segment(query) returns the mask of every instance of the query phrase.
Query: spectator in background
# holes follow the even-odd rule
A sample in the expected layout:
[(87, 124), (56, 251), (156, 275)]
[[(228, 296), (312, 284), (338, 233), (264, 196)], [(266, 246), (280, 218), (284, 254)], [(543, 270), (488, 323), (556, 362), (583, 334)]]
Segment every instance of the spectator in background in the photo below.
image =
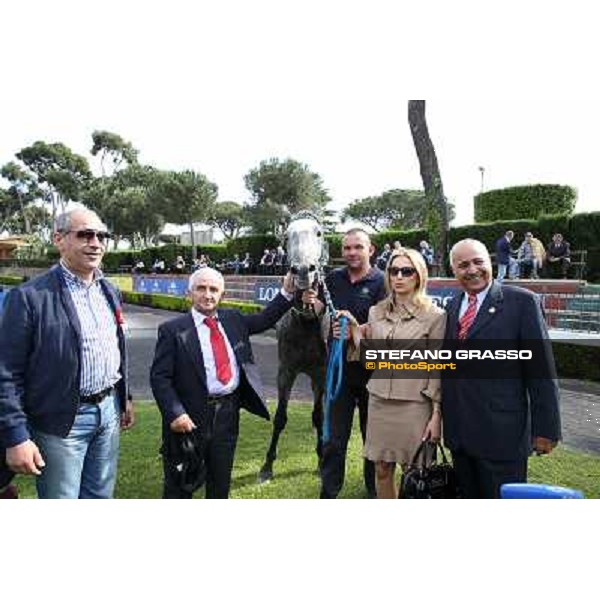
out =
[(531, 241), (532, 246), (534, 255), (534, 261), (533, 278), (539, 278), (539, 273), (541, 272), (546, 256), (546, 252), (543, 243), (536, 237), (532, 236)]
[(204, 255), (200, 255), (202, 256), (199, 259), (198, 257), (193, 260), (191, 267), (191, 271), (194, 272), (203, 266), (202, 261), (203, 257), (204, 259)]
[(135, 264), (132, 270), (134, 274), (144, 273), (145, 265), (143, 261), (144, 260), (139, 259)]
[(228, 263), (228, 267), (235, 275), (239, 274), (241, 263), (239, 256), (239, 254), (234, 254), (234, 256), (233, 260)]
[(265, 249), (262, 257), (259, 264), (259, 271), (261, 274), (265, 274), (269, 272), (272, 266), (273, 262), (273, 257), (269, 249)]
[(245, 255), (240, 264), (240, 268), (243, 274), (249, 274), (252, 266), (252, 260), (249, 252), (246, 252)]
[(567, 274), (570, 264), (570, 244), (564, 240), (562, 234), (557, 233), (553, 235), (552, 241), (549, 245), (547, 251), (547, 262), (551, 278), (552, 277), (556, 277), (560, 273), (561, 277), (565, 279), (567, 278)]
[(419, 251), (424, 260), (427, 267), (428, 274), (430, 274), (432, 265), (434, 261), (434, 251), (432, 246), (426, 241), (422, 240), (420, 243)]
[(530, 275), (535, 278), (537, 275), (535, 268), (534, 253), (533, 246), (531, 242), (533, 236), (531, 232), (527, 232), (523, 241), (518, 250), (518, 255), (517, 259), (519, 266), (519, 277), (524, 278)]
[(381, 271), (385, 271), (388, 261), (391, 255), (391, 248), (389, 243), (385, 243), (383, 250), (376, 260), (376, 265)]
[(508, 272), (509, 278), (512, 279), (516, 277), (516, 271), (518, 267), (518, 263), (512, 256), (513, 251), (511, 246), (511, 242), (514, 237), (514, 232), (511, 230), (507, 230), (503, 236), (497, 240), (495, 245), (496, 261), (498, 266), (497, 281), (501, 283), (504, 279)]
[(274, 262), (277, 272), (277, 274), (283, 274), (284, 270), (285, 260), (286, 254), (282, 246), (280, 244), (277, 248), (275, 257)]
[(165, 271), (165, 264), (164, 260), (158, 257), (154, 261), (152, 269), (153, 273), (158, 274), (163, 274)]
[(185, 261), (181, 255), (178, 255), (174, 264), (173, 271), (177, 274), (184, 274), (186, 265)]
[(400, 250), (402, 247), (401, 242), (398, 240), (397, 240), (393, 242), (393, 250), (396, 251)]

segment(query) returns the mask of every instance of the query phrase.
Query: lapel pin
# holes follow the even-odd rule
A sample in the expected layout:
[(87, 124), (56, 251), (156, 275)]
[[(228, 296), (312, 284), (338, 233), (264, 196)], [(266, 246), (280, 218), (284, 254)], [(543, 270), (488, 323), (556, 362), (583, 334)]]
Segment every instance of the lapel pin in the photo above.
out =
[(494, 314), (496, 312), (496, 308), (494, 307), (490, 307), (488, 312), (491, 314)]

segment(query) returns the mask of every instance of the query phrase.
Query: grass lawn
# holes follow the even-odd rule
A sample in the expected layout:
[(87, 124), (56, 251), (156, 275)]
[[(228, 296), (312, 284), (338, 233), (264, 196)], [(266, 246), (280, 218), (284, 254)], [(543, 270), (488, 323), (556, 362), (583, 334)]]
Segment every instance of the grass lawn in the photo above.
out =
[[(231, 498), (318, 498), (319, 482), (316, 472), (315, 438), (311, 425), (310, 413), (311, 407), (307, 404), (290, 404), (287, 428), (281, 437), (274, 469), (275, 477), (272, 482), (262, 485), (257, 484), (257, 476), (270, 440), (271, 424), (243, 411), (231, 492)], [(154, 403), (137, 403), (137, 426), (122, 436), (121, 455), (116, 493), (116, 498), (159, 498), (161, 494), (162, 471), (158, 450), (160, 443), (160, 417)], [(600, 457), (559, 448), (550, 457), (532, 457), (529, 463), (529, 481), (566, 486), (582, 490), (587, 498), (600, 498)], [(361, 443), (356, 420), (348, 454), (346, 481), (340, 498), (363, 498)], [(17, 481), (21, 496), (28, 499), (36, 496), (32, 477), (18, 476)], [(196, 495), (200, 498), (204, 493), (202, 488)]]

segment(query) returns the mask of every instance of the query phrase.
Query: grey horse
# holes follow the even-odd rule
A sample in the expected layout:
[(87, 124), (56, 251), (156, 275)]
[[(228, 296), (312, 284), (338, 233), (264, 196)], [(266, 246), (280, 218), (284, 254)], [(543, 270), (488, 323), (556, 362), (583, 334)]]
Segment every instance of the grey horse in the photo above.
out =
[(279, 438), (287, 423), (287, 409), (292, 388), (299, 373), (304, 373), (310, 378), (314, 400), (312, 415), (312, 422), (317, 435), (316, 453), (320, 462), (322, 451), (322, 442), (323, 398), (325, 387), (327, 351), (322, 331), (322, 317), (317, 316), (312, 306), (304, 306), (301, 299), (302, 292), (310, 288), (317, 289), (322, 278), (324, 265), (328, 263), (328, 250), (321, 225), (317, 218), (308, 211), (303, 211), (294, 216), (286, 232), (287, 242), (287, 254), (291, 271), (294, 275), (296, 291), (294, 305), (279, 322), (277, 326), (278, 352), (279, 363), (277, 380), (278, 392), (278, 403), (274, 419), (272, 437), (265, 461), (259, 473), (259, 482), (263, 483), (273, 478), (273, 464), (276, 458)]

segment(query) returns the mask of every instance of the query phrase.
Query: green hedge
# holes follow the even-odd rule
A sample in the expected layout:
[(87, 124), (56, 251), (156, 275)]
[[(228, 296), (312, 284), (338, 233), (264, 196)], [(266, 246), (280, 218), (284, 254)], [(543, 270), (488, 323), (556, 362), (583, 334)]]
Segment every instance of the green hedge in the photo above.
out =
[(419, 245), (422, 240), (430, 241), (430, 237), (426, 229), (412, 229), (410, 230), (389, 230), (372, 234), (371, 239), (372, 242), (376, 247), (378, 255), (383, 248), (385, 243), (389, 243), (391, 245), (397, 240), (401, 242), (402, 246), (413, 248), (419, 248)]
[(499, 238), (508, 230), (514, 231), (516, 240), (520, 243), (527, 231), (532, 231), (537, 238), (537, 221), (522, 219), (520, 220), (504, 220), (491, 223), (474, 224), (451, 228), (449, 232), (449, 244), (451, 246), (460, 240), (466, 238), (471, 238), (476, 239), (484, 243), (490, 252), (495, 252), (495, 242)]
[[(182, 312), (187, 312), (191, 307), (191, 301), (186, 297), (178, 297), (161, 294), (150, 294), (146, 293), (121, 291), (123, 302), (160, 309)], [(223, 308), (235, 308), (246, 314), (253, 314), (261, 311), (264, 308), (258, 304), (224, 300), (219, 306)]]
[(41, 259), (0, 259), (0, 267), (23, 268), (31, 267), (32, 268), (49, 268), (57, 263), (57, 259), (39, 258)]
[(554, 342), (552, 344), (557, 370), (559, 377), (600, 381), (600, 346), (584, 346), (583, 345)]
[(249, 236), (244, 236), (231, 240), (226, 243), (227, 258), (233, 258), (233, 254), (238, 254), (242, 259), (247, 251), (253, 260), (258, 263), (263, 255), (265, 249), (276, 249), (280, 242), (278, 238), (272, 235), (251, 235)]
[(22, 283), (26, 280), (26, 278), (21, 276), (0, 276), (0, 284), (5, 285), (9, 285), (16, 286)]
[(474, 198), (475, 218), (475, 223), (488, 222), (503, 219), (536, 219), (543, 214), (572, 214), (575, 207), (577, 196), (577, 190), (571, 186), (539, 184), (540, 185), (519, 186), (487, 191), (479, 194)]
[[(570, 243), (573, 250), (588, 249), (587, 280), (600, 282), (600, 211), (569, 216), (562, 214), (545, 214), (536, 219), (506, 219), (451, 228), (449, 232), (449, 241), (450, 245), (461, 239), (468, 237), (479, 239), (493, 252), (496, 240), (508, 229), (513, 230), (519, 243), (527, 231), (531, 231), (547, 246), (555, 232), (561, 232)], [(236, 253), (242, 256), (248, 251), (256, 263), (260, 260), (265, 248), (274, 248), (280, 243), (276, 237), (269, 235), (253, 235), (241, 237), (221, 244), (198, 246), (198, 253), (208, 253), (215, 262), (230, 258)], [(187, 261), (191, 261), (191, 247), (171, 244), (135, 252), (108, 252), (104, 259), (103, 264), (105, 272), (117, 272), (120, 265), (133, 265), (140, 256), (147, 267), (151, 266), (157, 256), (163, 257), (168, 267), (180, 253)], [(403, 246), (418, 248), (419, 242), (423, 239), (431, 241), (427, 231), (423, 229), (414, 230), (390, 230), (373, 234), (371, 238), (379, 253), (385, 244), (400, 240)], [(330, 258), (335, 259), (341, 257), (341, 234), (329, 234), (324, 237), (328, 243)], [(51, 262), (45, 261), (17, 261), (23, 266), (50, 266)]]

